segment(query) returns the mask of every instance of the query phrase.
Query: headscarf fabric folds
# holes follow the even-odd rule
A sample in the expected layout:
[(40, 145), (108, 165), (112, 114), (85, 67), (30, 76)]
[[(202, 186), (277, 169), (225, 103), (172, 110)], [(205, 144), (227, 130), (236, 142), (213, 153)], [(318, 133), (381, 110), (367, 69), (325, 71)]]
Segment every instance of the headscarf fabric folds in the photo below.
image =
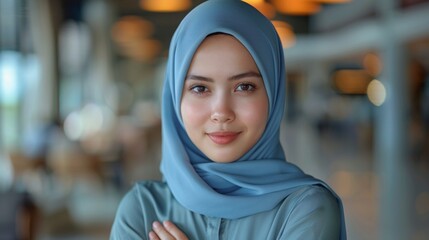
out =
[[(190, 210), (207, 216), (234, 219), (251, 215), (272, 209), (297, 188), (308, 185), (319, 184), (329, 189), (325, 183), (305, 174), (296, 166), (287, 162), (279, 138), (280, 125), (283, 115), (285, 100), (285, 65), (282, 46), (279, 38), (271, 22), (251, 6), (244, 2), (236, 0), (209, 0), (196, 7), (183, 19), (173, 36), (170, 47), (162, 98), (162, 118), (163, 136), (161, 170), (166, 181), (177, 201)], [(181, 118), (180, 105), (182, 90), (187, 72), (195, 52), (204, 39), (208, 36), (217, 33), (222, 33), (231, 35), (240, 41), (247, 49), (254, 59), (262, 76), (269, 100), (269, 115), (265, 131), (259, 140), (249, 151), (236, 161), (231, 163), (216, 163), (207, 158), (191, 141), (187, 135)]]

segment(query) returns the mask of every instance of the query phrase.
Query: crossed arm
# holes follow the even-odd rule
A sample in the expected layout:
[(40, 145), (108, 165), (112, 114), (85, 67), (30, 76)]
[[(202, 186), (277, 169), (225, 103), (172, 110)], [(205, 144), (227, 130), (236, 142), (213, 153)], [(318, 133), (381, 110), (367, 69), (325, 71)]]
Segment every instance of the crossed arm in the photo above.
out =
[[(252, 217), (250, 222), (245, 220), (240, 224), (239, 220), (231, 222), (231, 226), (235, 226), (234, 230), (242, 227), (244, 232), (225, 232), (233, 236), (237, 236), (237, 234), (247, 234), (248, 237), (258, 235), (269, 234), (274, 239), (340, 239), (339, 235), (341, 226), (340, 221), (340, 211), (338, 203), (330, 193), (320, 187), (313, 187), (298, 191), (288, 200), (283, 201), (275, 211), (279, 211), (283, 217), (277, 219), (278, 223), (277, 227), (271, 232), (266, 231), (262, 232), (254, 232), (254, 224), (258, 216)], [(150, 197), (142, 199), (145, 194), (138, 191), (132, 191), (123, 200), (120, 205), (112, 229), (110, 240), (125, 239), (178, 240), (188, 240), (188, 236), (194, 238), (205, 233), (195, 233), (192, 237), (192, 229), (189, 229), (185, 236), (183, 229), (186, 230), (186, 225), (191, 223), (185, 220), (181, 220), (168, 221), (160, 222), (171, 215), (165, 214), (164, 209), (158, 209), (155, 201), (158, 197)], [(204, 223), (200, 222), (200, 228), (203, 228)], [(161, 212), (160, 217), (156, 212)], [(181, 230), (176, 226), (180, 226)]]

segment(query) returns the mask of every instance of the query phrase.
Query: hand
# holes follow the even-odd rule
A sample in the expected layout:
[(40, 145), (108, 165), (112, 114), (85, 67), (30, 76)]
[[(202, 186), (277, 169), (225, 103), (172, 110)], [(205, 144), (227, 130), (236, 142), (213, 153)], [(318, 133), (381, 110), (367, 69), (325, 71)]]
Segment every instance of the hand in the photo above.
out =
[(156, 221), (151, 225), (153, 226), (153, 230), (149, 232), (149, 239), (154, 240), (188, 240), (188, 239), (184, 233), (174, 224), (170, 221), (165, 221), (161, 224), (162, 223)]

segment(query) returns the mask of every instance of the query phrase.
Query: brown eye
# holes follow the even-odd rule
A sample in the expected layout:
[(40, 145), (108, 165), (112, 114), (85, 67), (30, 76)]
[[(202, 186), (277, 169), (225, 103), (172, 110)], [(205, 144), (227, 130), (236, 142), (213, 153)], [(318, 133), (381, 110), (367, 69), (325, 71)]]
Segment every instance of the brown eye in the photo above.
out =
[(236, 91), (253, 91), (255, 90), (255, 86), (252, 84), (245, 83), (238, 85), (236, 89)]
[(208, 89), (204, 86), (199, 85), (191, 87), (191, 89), (190, 90), (196, 93), (200, 94), (208, 91)]

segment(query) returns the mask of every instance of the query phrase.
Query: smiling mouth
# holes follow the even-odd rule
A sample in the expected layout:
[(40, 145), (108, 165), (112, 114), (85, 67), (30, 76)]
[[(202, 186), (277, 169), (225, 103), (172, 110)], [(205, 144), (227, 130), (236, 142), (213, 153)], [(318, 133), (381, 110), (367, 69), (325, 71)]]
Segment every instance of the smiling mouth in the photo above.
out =
[(241, 132), (213, 132), (211, 133), (207, 133), (207, 134), (212, 141), (217, 144), (222, 145), (228, 144), (232, 142), (237, 138), (240, 133)]

